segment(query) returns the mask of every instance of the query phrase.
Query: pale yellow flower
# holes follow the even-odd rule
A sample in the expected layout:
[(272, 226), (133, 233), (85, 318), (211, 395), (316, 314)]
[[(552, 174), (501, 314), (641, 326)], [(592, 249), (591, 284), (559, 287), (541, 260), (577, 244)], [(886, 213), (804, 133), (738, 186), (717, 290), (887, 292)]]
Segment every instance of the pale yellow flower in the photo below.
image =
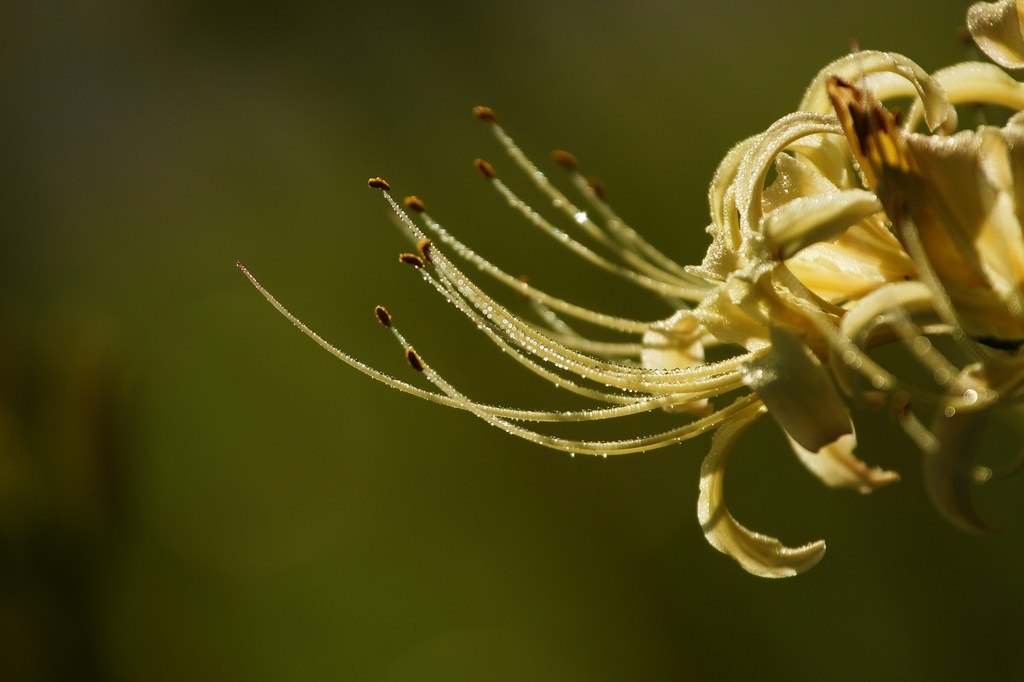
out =
[[(795, 111), (727, 153), (710, 184), (711, 244), (700, 266), (682, 267), (646, 242), (603, 201), (599, 187), (587, 181), (566, 152), (555, 153), (586, 206), (575, 205), (523, 154), (486, 107), (476, 109), (516, 164), (551, 201), (562, 223), (577, 229), (578, 239), (520, 200), (485, 161), (476, 162), (481, 173), (526, 221), (581, 258), (671, 303), (678, 311), (664, 321), (647, 321), (602, 314), (543, 292), (483, 259), (434, 220), (415, 196), (398, 202), (383, 179), (373, 178), (417, 251), (400, 256), (511, 358), (555, 385), (599, 403), (583, 411), (548, 411), (494, 406), (473, 400), (440, 376), (399, 332), (385, 309), (375, 312), (433, 388), (422, 388), (379, 372), (327, 343), (292, 315), (242, 268), (266, 298), (305, 333), (344, 362), (401, 391), (468, 412), (518, 437), (565, 452), (606, 456), (646, 451), (715, 431), (701, 471), (698, 517), (709, 542), (752, 573), (770, 578), (794, 575), (818, 563), (825, 550), (822, 540), (793, 548), (741, 526), (724, 506), (723, 485), (727, 459), (743, 432), (766, 412), (782, 427), (798, 460), (826, 484), (866, 493), (898, 479), (897, 474), (868, 466), (853, 454), (857, 440), (847, 404), (887, 407), (923, 453), (926, 484), (937, 507), (952, 523), (975, 532), (987, 529), (970, 505), (969, 488), (985, 470), (973, 465), (978, 431), (995, 407), (1015, 405), (1024, 395), (1024, 233), (1024, 115), (1013, 115), (1005, 126), (958, 131), (955, 105), (985, 103), (1017, 112), (1024, 109), (1024, 87), (991, 64), (965, 62), (930, 75), (904, 56), (860, 50), (821, 69)], [(681, 425), (664, 432), (619, 440), (582, 440), (557, 437), (527, 424), (621, 418), (657, 409), (681, 413)], [(1024, 66), (1024, 44), (1015, 2), (972, 6), (968, 24), (984, 51), (1005, 66)], [(457, 261), (526, 297), (538, 319), (529, 323), (484, 291)], [(932, 380), (915, 384), (903, 368), (885, 367), (868, 352), (889, 342), (902, 344)], [(566, 324), (569, 317), (626, 337), (618, 341), (590, 338)], [(914, 101), (902, 119), (882, 104), (891, 98)], [(724, 359), (705, 362), (705, 352), (715, 346), (734, 351)]]

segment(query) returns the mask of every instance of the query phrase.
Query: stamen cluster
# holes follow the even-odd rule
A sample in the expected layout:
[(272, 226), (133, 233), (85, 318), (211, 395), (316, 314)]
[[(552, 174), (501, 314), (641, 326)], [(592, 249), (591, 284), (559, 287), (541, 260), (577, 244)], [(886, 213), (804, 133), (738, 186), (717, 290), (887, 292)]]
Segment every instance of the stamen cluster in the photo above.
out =
[[(402, 347), (409, 365), (428, 381), (429, 389), (392, 377), (335, 348), (292, 315), (240, 265), (257, 289), (300, 330), (339, 359), (386, 385), (427, 400), (467, 411), (513, 435), (563, 452), (609, 456), (662, 448), (713, 430), (715, 435), (701, 469), (698, 517), (709, 542), (752, 573), (767, 577), (792, 576), (816, 564), (824, 554), (824, 541), (790, 547), (737, 523), (724, 504), (725, 465), (739, 437), (761, 416), (769, 413), (785, 433), (797, 458), (826, 484), (866, 493), (898, 479), (897, 474), (868, 466), (853, 454), (857, 441), (848, 405), (886, 407), (923, 454), (925, 480), (935, 505), (953, 524), (975, 532), (988, 529), (970, 505), (969, 487), (992, 472), (973, 463), (979, 429), (995, 408), (1013, 408), (1024, 395), (1024, 194), (1024, 117), (1014, 114), (1005, 126), (958, 131), (956, 105), (992, 104), (1014, 113), (1024, 110), (1024, 86), (990, 63), (964, 63), (930, 74), (896, 53), (858, 51), (821, 69), (796, 110), (727, 153), (710, 184), (711, 244), (700, 266), (682, 266), (640, 237), (604, 200), (600, 184), (581, 175), (576, 157), (560, 149), (552, 155), (585, 205), (575, 204), (530, 161), (485, 106), (474, 110), (517, 166), (575, 231), (573, 236), (519, 198), (484, 159), (474, 162), (481, 175), (526, 222), (590, 265), (668, 302), (675, 312), (664, 320), (629, 319), (580, 306), (536, 288), (476, 253), (433, 218), (417, 196), (396, 200), (387, 181), (373, 177), (368, 184), (382, 193), (415, 250), (398, 256), (513, 360), (554, 385), (596, 402), (591, 409), (554, 411), (502, 407), (474, 400), (447, 381), (410, 344), (383, 306), (374, 313)], [(968, 24), (979, 45), (1004, 67), (1024, 67), (1024, 44), (1014, 1), (972, 6)], [(681, 414), (684, 422), (663, 432), (615, 440), (566, 439), (543, 431), (543, 423), (619, 419), (659, 409)], [(526, 320), (486, 291), (463, 269), (467, 266), (527, 299), (536, 320)], [(887, 367), (870, 351), (891, 342), (902, 345), (930, 379), (921, 386), (905, 370)], [(571, 318), (621, 339), (594, 338), (569, 325)], [(914, 102), (904, 117), (884, 106), (895, 98)], [(706, 351), (724, 348), (725, 360), (705, 361)]]

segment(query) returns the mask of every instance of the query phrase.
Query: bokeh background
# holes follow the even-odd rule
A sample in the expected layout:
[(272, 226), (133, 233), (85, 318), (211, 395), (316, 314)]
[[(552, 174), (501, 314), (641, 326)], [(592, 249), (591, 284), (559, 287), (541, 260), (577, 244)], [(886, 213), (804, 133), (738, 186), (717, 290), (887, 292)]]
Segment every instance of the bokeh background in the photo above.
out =
[[(861, 420), (862, 456), (903, 472), (904, 481), (867, 497), (825, 489), (797, 463), (768, 419), (746, 438), (729, 471), (730, 506), (741, 521), (793, 544), (825, 537), (830, 550), (818, 568), (795, 580), (754, 579), (706, 545), (694, 515), (704, 438), (640, 457), (573, 459), (514, 439), (472, 418), (386, 390), (330, 358), (273, 311), (233, 266), (239, 258), (298, 315), (335, 343), (383, 369), (414, 380), (393, 340), (373, 321), (372, 306), (385, 303), (424, 356), (474, 397), (511, 404), (556, 408), (569, 403), (506, 359), (395, 260), (406, 247), (365, 178), (383, 174), (400, 194), (417, 193), (443, 222), (477, 249), (543, 288), (598, 308), (642, 318), (669, 314), (658, 302), (577, 263), (535, 234), (479, 179), (470, 162), (481, 155), (523, 187), (470, 107), (492, 105), (527, 151), (557, 178), (546, 153), (564, 146), (604, 180), (611, 202), (655, 243), (685, 263), (704, 254), (707, 184), (729, 146), (793, 109), (809, 79), (857, 38), (863, 47), (900, 50), (930, 71), (968, 56), (956, 34), (967, 4), (949, 0), (721, 2), (328, 2), (41, 0), (3, 4), (0, 17), (0, 669), (2, 680), (316, 680), (1009, 679), (1024, 668), (1024, 512), (1022, 479), (991, 483), (978, 496), (983, 514), (1006, 529), (991, 537), (970, 537), (943, 524), (924, 499), (915, 450), (881, 413)], [(991, 447), (1015, 451), (1020, 437), (1007, 430)], [(641, 429), (675, 423), (655, 414)]]

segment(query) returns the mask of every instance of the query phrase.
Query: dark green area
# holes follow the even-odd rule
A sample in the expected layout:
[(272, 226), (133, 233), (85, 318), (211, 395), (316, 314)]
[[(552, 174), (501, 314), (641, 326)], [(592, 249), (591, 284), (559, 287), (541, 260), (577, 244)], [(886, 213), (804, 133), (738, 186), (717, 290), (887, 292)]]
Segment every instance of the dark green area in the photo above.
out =
[[(904, 481), (867, 497), (825, 489), (801, 468), (768, 420), (748, 434), (729, 471), (728, 494), (738, 520), (793, 544), (825, 537), (830, 549), (821, 565), (801, 578), (776, 583), (751, 577), (705, 544), (694, 514), (704, 438), (655, 453), (619, 459), (574, 459), (511, 438), (470, 417), (388, 391), (331, 359), (274, 312), (233, 267), (239, 258), (301, 318), (341, 347), (405, 379), (416, 379), (371, 311), (384, 303), (426, 359), (471, 395), (508, 404), (558, 408), (568, 400), (509, 362), (394, 258), (406, 246), (366, 178), (382, 174), (400, 195), (418, 193), (441, 221), (481, 252), (554, 293), (602, 309), (643, 318), (669, 314), (656, 300), (589, 269), (535, 235), (480, 180), (470, 161), (484, 156), (517, 187), (526, 186), (469, 108), (488, 103), (536, 161), (558, 178), (547, 151), (563, 146), (605, 181), (610, 201), (655, 243), (683, 262), (698, 262), (706, 246), (706, 188), (718, 161), (730, 146), (793, 109), (811, 77), (858, 38), (862, 47), (898, 50), (932, 71), (964, 57), (955, 35), (967, 5), (956, 2), (592, 2), (440, 3), (60, 2), (8, 3), (0, 13), (0, 183), (0, 680), (351, 680), (1009, 679), (1022, 670), (1024, 531), (1019, 479), (989, 483), (977, 496), (984, 516), (1007, 529), (992, 537), (970, 537), (945, 526), (924, 499), (916, 450), (881, 414), (859, 415), (862, 457), (903, 472)], [(1012, 455), (1020, 436), (996, 435), (991, 449)], [(656, 415), (643, 429), (676, 423)]]

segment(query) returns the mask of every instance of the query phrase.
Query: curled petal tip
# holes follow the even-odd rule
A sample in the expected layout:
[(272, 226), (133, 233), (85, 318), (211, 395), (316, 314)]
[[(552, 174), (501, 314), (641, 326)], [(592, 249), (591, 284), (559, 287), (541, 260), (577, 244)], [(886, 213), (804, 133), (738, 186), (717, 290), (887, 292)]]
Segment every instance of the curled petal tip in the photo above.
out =
[(973, 463), (989, 415), (988, 411), (967, 412), (959, 411), (948, 417), (942, 413), (936, 416), (931, 429), (937, 446), (933, 451), (924, 453), (923, 464), (924, 480), (931, 502), (948, 522), (959, 529), (974, 533), (983, 534), (994, 532), (997, 528), (982, 519), (975, 509), (970, 494), (976, 482)]
[(724, 473), (728, 458), (737, 441), (757, 417), (725, 423), (715, 434), (711, 448), (702, 465), (701, 472), (700, 495), (698, 501), (698, 518), (709, 544), (736, 560), (747, 572), (760, 577), (775, 578), (792, 577), (812, 568), (823, 558), (826, 547), (824, 541), (813, 542), (797, 547), (788, 547), (775, 538), (751, 531), (735, 520), (726, 507), (724, 497)]

